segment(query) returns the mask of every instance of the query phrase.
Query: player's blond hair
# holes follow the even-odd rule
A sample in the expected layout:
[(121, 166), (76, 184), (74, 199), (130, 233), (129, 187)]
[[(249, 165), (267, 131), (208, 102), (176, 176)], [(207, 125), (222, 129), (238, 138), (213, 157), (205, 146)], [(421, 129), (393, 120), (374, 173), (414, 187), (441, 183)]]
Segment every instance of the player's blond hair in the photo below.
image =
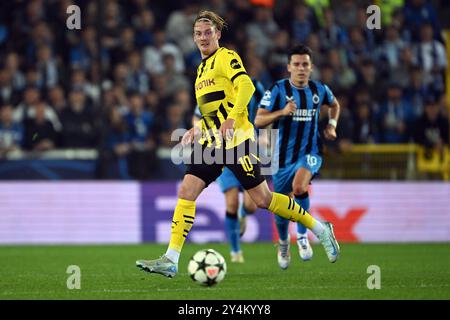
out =
[(211, 11), (205, 10), (204, 10), (200, 12), (199, 13), (195, 19), (194, 24), (195, 27), (195, 23), (200, 21), (205, 22), (209, 22), (215, 26), (218, 31), (222, 31), (223, 29), (227, 27), (227, 25), (224, 19), (217, 14)]

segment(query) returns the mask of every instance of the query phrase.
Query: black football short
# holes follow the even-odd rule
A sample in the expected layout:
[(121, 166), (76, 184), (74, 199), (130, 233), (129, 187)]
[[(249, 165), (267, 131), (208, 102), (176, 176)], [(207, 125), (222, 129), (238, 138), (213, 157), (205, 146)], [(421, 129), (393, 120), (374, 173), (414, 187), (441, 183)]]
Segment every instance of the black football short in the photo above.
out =
[(251, 189), (259, 185), (264, 179), (261, 175), (261, 164), (258, 157), (257, 146), (256, 142), (247, 139), (246, 141), (231, 149), (226, 150), (224, 148), (207, 147), (206, 144), (202, 145), (195, 145), (190, 157), (191, 163), (187, 165), (186, 174), (191, 174), (201, 179), (208, 185), (220, 176), (225, 166), (232, 171), (245, 190)]

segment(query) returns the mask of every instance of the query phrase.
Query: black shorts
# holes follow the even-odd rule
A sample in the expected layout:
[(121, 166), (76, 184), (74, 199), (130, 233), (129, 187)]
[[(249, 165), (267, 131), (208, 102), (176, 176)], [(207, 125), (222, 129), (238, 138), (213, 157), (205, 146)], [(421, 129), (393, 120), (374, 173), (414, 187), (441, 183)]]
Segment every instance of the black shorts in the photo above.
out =
[(206, 187), (220, 176), (225, 166), (232, 171), (245, 190), (251, 189), (257, 186), (265, 180), (261, 175), (261, 164), (258, 157), (257, 146), (256, 142), (247, 139), (246, 141), (231, 149), (225, 150), (225, 148), (206, 147), (206, 143), (203, 145), (195, 144), (190, 158), (191, 160), (187, 167), (186, 174), (191, 174), (201, 179), (206, 183)]

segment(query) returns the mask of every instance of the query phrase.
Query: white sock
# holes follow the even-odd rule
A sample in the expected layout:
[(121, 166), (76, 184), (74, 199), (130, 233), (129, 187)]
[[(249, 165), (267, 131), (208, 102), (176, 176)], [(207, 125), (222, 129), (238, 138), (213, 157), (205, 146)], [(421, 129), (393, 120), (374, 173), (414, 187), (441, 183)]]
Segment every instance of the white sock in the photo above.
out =
[(315, 235), (317, 236), (322, 233), (325, 229), (324, 225), (318, 220), (316, 218), (316, 222), (314, 226), (311, 230), (314, 234)]
[(167, 258), (176, 264), (178, 264), (179, 258), (181, 253), (173, 249), (168, 248), (165, 255)]

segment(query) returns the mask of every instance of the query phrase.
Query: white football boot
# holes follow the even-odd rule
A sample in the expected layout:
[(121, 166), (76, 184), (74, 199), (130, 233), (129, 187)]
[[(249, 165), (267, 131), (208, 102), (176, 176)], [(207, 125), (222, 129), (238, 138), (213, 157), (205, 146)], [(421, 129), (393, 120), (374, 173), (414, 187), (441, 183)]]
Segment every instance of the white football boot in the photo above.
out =
[(328, 258), (331, 263), (335, 263), (338, 258), (340, 254), (340, 247), (335, 237), (333, 230), (333, 226), (332, 224), (328, 222), (324, 222), (325, 229), (324, 230), (321, 234), (317, 235), (326, 252)]
[(287, 240), (285, 244), (282, 244), (279, 240), (278, 247), (277, 258), (280, 268), (284, 270), (288, 268), (291, 259), (290, 254), (290, 237), (289, 234)]
[(231, 252), (230, 254), (231, 258), (231, 262), (236, 263), (244, 263), (244, 257), (242, 251), (238, 251), (240, 252)]
[(297, 238), (297, 242), (300, 258), (304, 261), (308, 261), (312, 259), (313, 255), (313, 251), (311, 246), (306, 235), (301, 237)]

